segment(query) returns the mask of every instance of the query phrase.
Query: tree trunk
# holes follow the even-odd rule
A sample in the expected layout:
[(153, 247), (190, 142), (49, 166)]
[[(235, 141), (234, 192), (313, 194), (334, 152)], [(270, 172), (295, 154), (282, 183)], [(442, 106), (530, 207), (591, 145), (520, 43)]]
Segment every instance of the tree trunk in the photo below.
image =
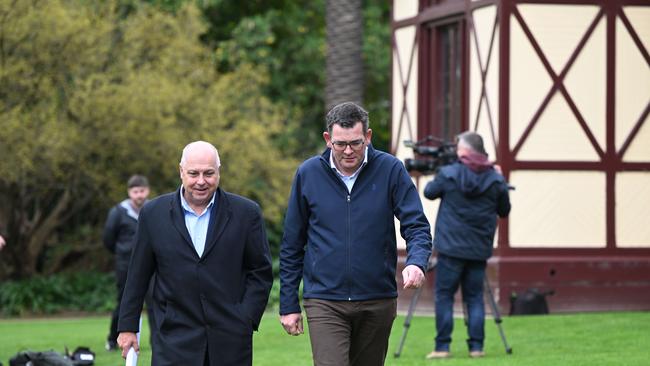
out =
[[(34, 204), (28, 193), (24, 193), (17, 189), (12, 190), (19, 193), (12, 195), (3, 195), (6, 205), (0, 217), (2, 225), (7, 236), (7, 246), (3, 249), (4, 255), (0, 259), (0, 278), (7, 276), (14, 279), (28, 278), (38, 273), (38, 260), (46, 249), (46, 245), (56, 230), (69, 218), (70, 214), (76, 210), (71, 192), (67, 189), (57, 194), (54, 202), (51, 207), (44, 208)], [(84, 203), (83, 198), (79, 198), (75, 202)], [(12, 214), (8, 217), (7, 211)]]
[(40, 255), (44, 250), (48, 240), (56, 229), (59, 227), (64, 220), (65, 210), (69, 208), (72, 198), (70, 191), (66, 189), (59, 198), (54, 208), (41, 220), (33, 228), (30, 233), (29, 238), (25, 241), (27, 254), (24, 265), (28, 276), (35, 274), (37, 270), (37, 261)]
[(326, 29), (327, 41), (325, 98), (326, 110), (342, 102), (351, 101), (359, 104), (363, 103), (364, 78), (362, 52), (363, 25), (362, 0), (326, 0)]

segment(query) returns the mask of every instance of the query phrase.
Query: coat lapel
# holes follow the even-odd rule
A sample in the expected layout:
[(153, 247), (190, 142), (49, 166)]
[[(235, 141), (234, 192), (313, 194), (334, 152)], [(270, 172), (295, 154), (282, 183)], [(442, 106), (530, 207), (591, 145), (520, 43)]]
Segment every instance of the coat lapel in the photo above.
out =
[(232, 215), (228, 199), (223, 191), (219, 187), (216, 192), (215, 202), (212, 208), (204, 252), (202, 258), (207, 256), (213, 248), (226, 227)]
[(176, 191), (171, 202), (170, 213), (172, 222), (174, 227), (179, 233), (182, 237), (186, 243), (191, 249), (194, 255), (198, 257), (198, 254), (197, 254), (185, 223), (185, 218), (184, 214), (180, 200), (180, 189)]

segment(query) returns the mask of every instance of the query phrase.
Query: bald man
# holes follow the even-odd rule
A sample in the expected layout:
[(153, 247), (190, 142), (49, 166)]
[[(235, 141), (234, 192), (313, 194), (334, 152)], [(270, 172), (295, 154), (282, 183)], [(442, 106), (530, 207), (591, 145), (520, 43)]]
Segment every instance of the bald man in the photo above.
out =
[(189, 143), (183, 150), (179, 168), (182, 185), (177, 191), (157, 197), (146, 204), (140, 212), (135, 245), (129, 267), (126, 286), (120, 307), (118, 343), (124, 358), (131, 347), (138, 351), (139, 347), (136, 336), (143, 300), (152, 274), (156, 274), (153, 289), (153, 304), (158, 335), (152, 357), (152, 365), (212, 365), (252, 365), (252, 334), (257, 328), (267, 303), (272, 283), (272, 269), (271, 258), (260, 207), (252, 201), (219, 189), (219, 173), (220, 161), (217, 149), (205, 141)]

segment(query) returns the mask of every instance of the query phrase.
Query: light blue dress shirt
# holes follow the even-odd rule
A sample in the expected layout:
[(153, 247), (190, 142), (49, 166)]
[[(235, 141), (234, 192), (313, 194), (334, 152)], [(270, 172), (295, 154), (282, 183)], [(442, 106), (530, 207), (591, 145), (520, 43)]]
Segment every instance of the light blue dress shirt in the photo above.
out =
[(347, 187), (350, 193), (358, 176), (362, 168), (367, 164), (368, 158), (368, 150), (366, 146), (364, 156), (364, 160), (360, 166), (352, 175), (348, 176), (343, 175), (334, 164), (333, 155), (333, 150), (330, 154), (330, 163), (331, 167), (337, 174), (342, 180)]
[(214, 204), (216, 192), (213, 196), (205, 210), (199, 215), (191, 208), (183, 196), (184, 188), (181, 188), (180, 195), (181, 203), (184, 213), (185, 224), (187, 228), (194, 247), (199, 257), (201, 257), (203, 253), (207, 236), (212, 207)]

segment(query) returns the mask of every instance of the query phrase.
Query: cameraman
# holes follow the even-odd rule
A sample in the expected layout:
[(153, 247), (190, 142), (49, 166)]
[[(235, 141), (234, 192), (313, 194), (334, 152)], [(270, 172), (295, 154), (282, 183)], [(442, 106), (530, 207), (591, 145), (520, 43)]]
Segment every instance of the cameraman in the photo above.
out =
[(437, 260), (435, 282), (435, 304), (437, 333), (434, 351), (427, 355), (427, 359), (447, 358), (451, 356), (450, 351), (451, 336), (453, 328), (453, 305), (455, 293), (460, 284), (463, 300), (467, 305), (468, 344), (470, 357), (484, 357), (483, 345), (484, 341), (484, 318), (483, 287), (487, 259), (492, 255), (493, 241), (497, 223), (497, 216), (506, 217), (511, 209), (508, 193), (508, 186), (499, 169), (490, 163), (480, 135), (474, 132), (467, 131), (457, 136), (457, 149), (458, 161), (453, 164), (442, 167), (433, 181), (428, 183), (423, 194), (430, 200), (441, 198), (435, 229), (434, 248), (437, 252)]

